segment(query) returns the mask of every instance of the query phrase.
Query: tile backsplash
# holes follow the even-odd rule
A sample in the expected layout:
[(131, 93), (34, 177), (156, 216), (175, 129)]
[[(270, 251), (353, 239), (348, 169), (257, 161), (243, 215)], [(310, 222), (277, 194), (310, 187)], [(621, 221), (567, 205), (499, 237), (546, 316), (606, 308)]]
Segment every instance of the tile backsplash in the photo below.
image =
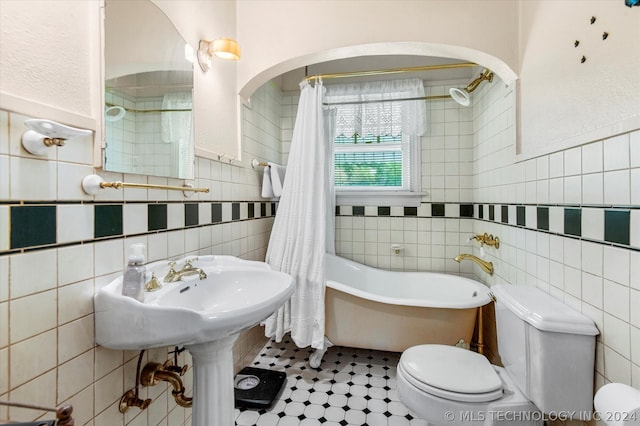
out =
[[(276, 206), (260, 197), (261, 174), (250, 167), (249, 160), (254, 157), (269, 161), (279, 161), (280, 145), (269, 148), (271, 142), (243, 144), (246, 161), (230, 164), (196, 157), (195, 187), (209, 187), (211, 191), (186, 198), (181, 191), (128, 188), (121, 190), (104, 189), (95, 198), (84, 194), (80, 186), (83, 176), (97, 172), (106, 180), (181, 186), (184, 181), (150, 176), (113, 173), (93, 169), (91, 140), (71, 141), (63, 148), (51, 149), (45, 157), (33, 157), (21, 148), (20, 141), (26, 117), (0, 110), (0, 399), (54, 407), (68, 402), (73, 405), (76, 425), (110, 426), (130, 424), (176, 426), (190, 424), (191, 410), (177, 407), (166, 385), (140, 389), (144, 398), (153, 398), (153, 403), (144, 412), (132, 407), (124, 416), (117, 409), (123, 393), (134, 386), (138, 352), (109, 350), (94, 343), (93, 294), (123, 272), (129, 244), (141, 242), (147, 246), (147, 261), (167, 260), (203, 254), (226, 254), (253, 260), (264, 260)], [(242, 333), (234, 347), (234, 362), (237, 370), (249, 362), (266, 340), (260, 326)], [(52, 417), (39, 411), (0, 406), (0, 420), (27, 421)], [(246, 109), (243, 125), (255, 128), (254, 136), (259, 140), (271, 125), (263, 115)], [(144, 352), (144, 361), (165, 362), (173, 348), (161, 348)], [(254, 97), (266, 109), (273, 102), (266, 91), (258, 91)], [(190, 370), (184, 378), (188, 396), (193, 390)], [(192, 365), (188, 352), (179, 356), (179, 362)], [(279, 111), (279, 101), (271, 109)]]

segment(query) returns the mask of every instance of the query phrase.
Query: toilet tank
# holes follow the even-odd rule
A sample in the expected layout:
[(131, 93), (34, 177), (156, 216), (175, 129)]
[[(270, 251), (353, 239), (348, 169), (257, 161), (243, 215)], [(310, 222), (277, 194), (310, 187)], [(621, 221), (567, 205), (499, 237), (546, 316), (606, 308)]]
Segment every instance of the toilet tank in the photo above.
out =
[(599, 332), (591, 319), (540, 290), (529, 286), (496, 285), (490, 288), (496, 298), (496, 321), (499, 354), (507, 371), (520, 390), (543, 412), (551, 416), (563, 416), (575, 419), (590, 420), (592, 409), (596, 336)]

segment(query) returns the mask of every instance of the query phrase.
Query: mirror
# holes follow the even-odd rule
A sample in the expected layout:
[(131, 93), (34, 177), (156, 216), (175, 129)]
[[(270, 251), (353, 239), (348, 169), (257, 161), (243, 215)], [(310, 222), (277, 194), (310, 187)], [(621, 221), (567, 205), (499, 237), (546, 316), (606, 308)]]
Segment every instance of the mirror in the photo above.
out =
[(105, 6), (105, 144), (103, 163), (104, 170), (119, 172), (189, 179), (194, 178), (194, 148), (192, 103), (193, 81), (193, 50), (180, 35), (166, 15), (149, 0), (130, 2), (107, 0)]

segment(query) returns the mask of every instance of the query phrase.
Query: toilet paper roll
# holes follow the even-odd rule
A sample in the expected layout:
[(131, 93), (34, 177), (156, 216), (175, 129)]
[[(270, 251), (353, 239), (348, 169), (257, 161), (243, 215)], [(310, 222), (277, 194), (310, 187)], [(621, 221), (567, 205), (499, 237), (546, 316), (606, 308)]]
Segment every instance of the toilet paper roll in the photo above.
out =
[(617, 426), (640, 425), (640, 391), (624, 384), (616, 383), (611, 383), (600, 388), (597, 392), (594, 398), (594, 406), (599, 419), (609, 426)]

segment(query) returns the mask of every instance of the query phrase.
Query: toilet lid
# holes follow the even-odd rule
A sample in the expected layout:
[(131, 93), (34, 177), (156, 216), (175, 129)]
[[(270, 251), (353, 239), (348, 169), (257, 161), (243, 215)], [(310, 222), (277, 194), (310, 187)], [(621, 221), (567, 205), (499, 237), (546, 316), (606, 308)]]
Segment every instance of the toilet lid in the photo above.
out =
[(478, 402), (495, 400), (502, 396), (502, 381), (490, 363), (484, 356), (474, 352), (451, 346), (430, 344), (411, 347), (403, 353), (400, 362), (400, 366), (407, 377), (414, 385), (428, 392), (438, 396), (459, 401)]

